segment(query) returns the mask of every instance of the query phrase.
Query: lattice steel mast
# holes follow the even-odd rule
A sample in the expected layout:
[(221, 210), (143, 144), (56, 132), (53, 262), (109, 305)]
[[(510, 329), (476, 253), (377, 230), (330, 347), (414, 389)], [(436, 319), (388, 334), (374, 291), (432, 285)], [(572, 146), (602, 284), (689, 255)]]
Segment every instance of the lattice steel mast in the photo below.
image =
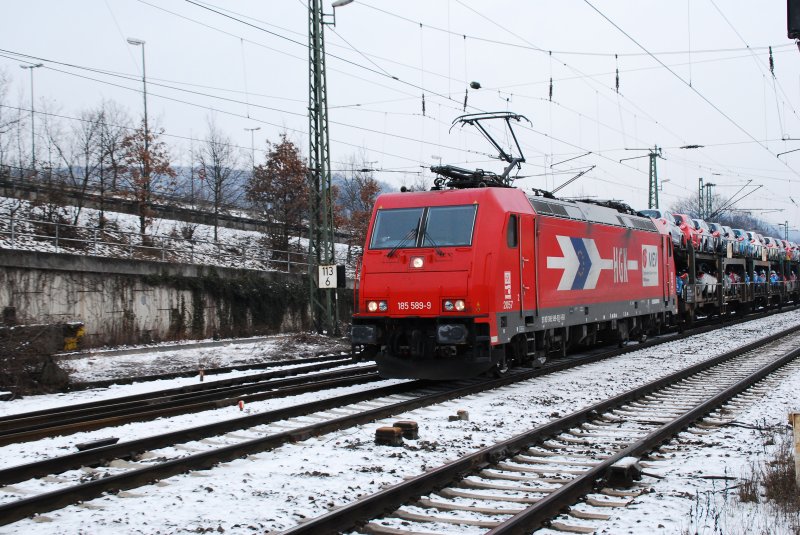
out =
[(317, 331), (338, 334), (338, 316), (335, 300), (335, 289), (319, 290), (317, 283), (319, 265), (335, 265), (333, 233), (334, 228), (331, 190), (331, 186), (325, 65), (324, 34), (324, 15), (322, 9), (321, 0), (308, 0), (309, 14), (309, 190), (310, 194), (309, 213), (309, 291), (312, 313)]

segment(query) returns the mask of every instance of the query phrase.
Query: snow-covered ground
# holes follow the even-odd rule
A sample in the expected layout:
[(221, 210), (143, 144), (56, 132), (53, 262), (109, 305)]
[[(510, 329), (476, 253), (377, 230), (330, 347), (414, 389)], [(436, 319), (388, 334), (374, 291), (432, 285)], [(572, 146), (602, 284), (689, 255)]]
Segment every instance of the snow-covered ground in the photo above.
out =
[[(349, 354), (350, 347), (345, 340), (307, 333), (296, 333), (223, 341), (185, 341), (155, 346), (133, 346), (122, 351), (97, 349), (82, 353), (61, 355), (60, 365), (70, 370), (72, 382), (84, 382), (183, 371), (195, 371), (200, 368), (225, 367), (310, 357), (323, 354)], [(181, 346), (191, 346), (187, 350)]]
[[(800, 311), (792, 311), (592, 364), (402, 414), (389, 419), (333, 433), (226, 463), (211, 470), (182, 475), (120, 494), (103, 497), (0, 528), (0, 533), (259, 533), (284, 529), (369, 493), (555, 418), (685, 367), (772, 332), (800, 324)], [(612, 520), (596, 524), (603, 533), (747, 533), (746, 526), (771, 526), (771, 533), (783, 533), (770, 518), (755, 517), (754, 508), (728, 504), (725, 530), (718, 530), (719, 514), (698, 512), (697, 503), (710, 504), (719, 498), (723, 480), (701, 478), (705, 475), (741, 475), (756, 456), (769, 449), (751, 428), (726, 426), (673, 452), (648, 470), (665, 476), (644, 481), (652, 490), (627, 507), (611, 509)], [(196, 415), (163, 419), (0, 449), (3, 467), (30, 461), (45, 455), (71, 452), (74, 444), (110, 435), (134, 438), (212, 420), (232, 418), (237, 409), (225, 408)], [(787, 411), (797, 407), (800, 367), (795, 367), (771, 387), (769, 395), (743, 407), (734, 417), (742, 425), (785, 425)], [(38, 396), (0, 404), (1, 414), (136, 392), (142, 386), (130, 385), (99, 391), (76, 392), (59, 396)], [(408, 440), (402, 448), (380, 447), (373, 444), (375, 429), (403, 418), (419, 422), (420, 440)], [(101, 378), (103, 369), (115, 368), (134, 356), (97, 356), (79, 372), (91, 367), (91, 377)], [(259, 412), (332, 394), (326, 393), (250, 404), (248, 411)], [(201, 354), (197, 348), (182, 348), (169, 353), (169, 360), (187, 362), (189, 368), (214, 352)], [(448, 421), (459, 408), (469, 411), (470, 421)], [(251, 344), (245, 351), (269, 353), (268, 342)], [(180, 379), (161, 383), (161, 389), (197, 379)], [(456, 527), (452, 533), (469, 533), (466, 527)]]

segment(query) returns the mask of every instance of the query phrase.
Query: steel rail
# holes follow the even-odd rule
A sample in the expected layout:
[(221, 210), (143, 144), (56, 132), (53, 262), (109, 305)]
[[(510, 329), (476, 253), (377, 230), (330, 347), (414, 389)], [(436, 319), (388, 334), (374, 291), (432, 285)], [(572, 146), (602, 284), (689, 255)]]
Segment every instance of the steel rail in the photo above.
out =
[(160, 398), (123, 407), (115, 406), (94, 412), (82, 413), (77, 417), (51, 421), (4, 430), (0, 435), (0, 446), (44, 438), (55, 435), (64, 435), (116, 425), (215, 409), (235, 405), (240, 401), (247, 403), (338, 387), (350, 386), (380, 380), (375, 366), (371, 366), (318, 374), (312, 377), (294, 378), (273, 381), (215, 392), (195, 394), (190, 397)]
[(201, 395), (205, 393), (221, 392), (249, 385), (263, 385), (276, 384), (276, 380), (293, 381), (304, 381), (308, 378), (287, 379), (301, 374), (318, 372), (341, 366), (337, 363), (323, 363), (239, 377), (204, 383), (199, 383), (172, 388), (72, 405), (23, 413), (19, 413), (0, 417), (0, 433), (26, 425), (32, 425), (42, 421), (46, 422), (60, 416), (66, 418), (79, 417), (84, 414), (96, 414), (100, 411), (135, 406), (141, 406), (194, 395)]
[(495, 535), (528, 534), (531, 530), (543, 527), (566, 507), (574, 503), (580, 498), (593, 490), (599, 480), (603, 478), (615, 463), (626, 457), (640, 457), (658, 446), (772, 373), (800, 356), (800, 347), (787, 352), (781, 357), (763, 367), (700, 404), (669, 423), (662, 426), (633, 444), (608, 458), (553, 492), (545, 496), (541, 500), (487, 533)]
[[(168, 380), (180, 378), (190, 378), (199, 376), (199, 369), (195, 369), (148, 375), (116, 378), (70, 383), (67, 387), (68, 391), (84, 390), (95, 388), (103, 388), (115, 385), (125, 385), (142, 382), (150, 382), (160, 380)], [(325, 355), (321, 356), (289, 360), (283, 360), (253, 364), (247, 364), (210, 368), (203, 368), (204, 376), (209, 376), (240, 371), (245, 371), (274, 368), (279, 368), (292, 365), (310, 364), (322, 362), (340, 361), (344, 364), (351, 360), (350, 356), (336, 355)], [(169, 350), (180, 350), (185, 348), (177, 346)], [(103, 358), (103, 354), (98, 354), (96, 358)], [(142, 354), (148, 351), (142, 349)]]
[[(343, 532), (354, 529), (360, 524), (381, 516), (420, 496), (428, 494), (459, 480), (469, 474), (497, 463), (549, 438), (581, 424), (597, 416), (683, 379), (799, 331), (797, 327), (792, 327), (651, 382), (553, 421), (494, 445), (489, 446), (422, 474), (377, 492), (284, 531), (280, 535), (322, 534)], [(543, 514), (532, 521), (525, 516), (518, 521), (522, 531), (511, 531), (507, 533), (520, 533), (537, 527), (536, 521), (545, 522), (566, 506), (564, 499), (560, 501), (547, 500), (550, 507)], [(796, 358), (800, 353), (797, 348), (781, 360)], [(667, 437), (666, 432), (659, 429), (658, 440), (662, 441)], [(681, 419), (680, 427), (689, 426), (690, 420)], [(576, 499), (581, 495), (577, 489), (574, 493)], [(635, 451), (628, 451), (629, 456), (635, 455)], [(648, 451), (643, 446), (641, 451)], [(697, 410), (703, 414), (705, 410)]]

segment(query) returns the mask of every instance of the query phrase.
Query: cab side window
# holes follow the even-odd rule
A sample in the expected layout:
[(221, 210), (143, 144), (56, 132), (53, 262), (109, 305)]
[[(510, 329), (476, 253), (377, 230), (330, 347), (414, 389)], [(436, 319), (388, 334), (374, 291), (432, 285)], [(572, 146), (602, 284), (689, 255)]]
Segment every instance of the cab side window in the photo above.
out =
[(518, 216), (515, 214), (511, 214), (508, 219), (507, 232), (507, 244), (509, 248), (516, 248), (518, 244)]

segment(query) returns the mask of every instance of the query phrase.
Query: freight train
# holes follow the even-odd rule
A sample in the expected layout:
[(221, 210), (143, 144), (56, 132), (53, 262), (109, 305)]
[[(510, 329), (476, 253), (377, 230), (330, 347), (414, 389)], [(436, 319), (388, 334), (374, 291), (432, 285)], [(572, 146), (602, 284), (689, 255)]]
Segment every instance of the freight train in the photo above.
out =
[[(787, 258), (755, 258), (736, 254), (729, 246), (699, 253), (689, 243), (684, 250), (675, 246), (668, 232), (621, 203), (562, 200), (546, 193), (528, 194), (510, 185), (508, 170), (522, 159), (507, 157), (510, 164), (503, 175), (445, 166), (431, 168), (440, 175), (431, 191), (382, 194), (376, 201), (355, 285), (356, 297), (351, 333), (354, 355), (374, 359), (383, 378), (463, 379), (488, 372), (502, 374), (512, 365), (540, 365), (551, 354), (565, 355), (571, 349), (603, 342), (624, 344), (628, 340), (642, 340), (668, 326), (690, 323), (699, 315), (744, 311), (757, 306), (797, 299), (798, 287), (789, 273), (797, 273), (797, 263)], [(745, 274), (764, 269), (781, 272), (781, 284), (731, 283), (730, 273)], [(506, 122), (516, 116), (504, 115)]]

